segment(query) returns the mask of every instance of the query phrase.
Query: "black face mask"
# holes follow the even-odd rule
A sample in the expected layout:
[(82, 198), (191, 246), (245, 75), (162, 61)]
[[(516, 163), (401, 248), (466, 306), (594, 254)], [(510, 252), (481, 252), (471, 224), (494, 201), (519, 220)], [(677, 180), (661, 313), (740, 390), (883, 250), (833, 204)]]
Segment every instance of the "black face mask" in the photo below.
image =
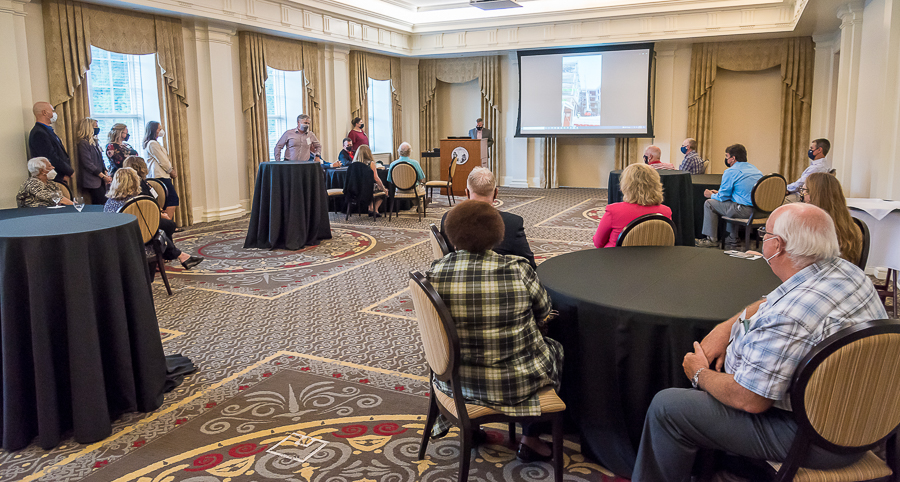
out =
[(480, 131), (484, 128), (482, 127), (478, 127), (477, 125), (476, 129), (479, 131)]
[(643, 158), (643, 160), (645, 164), (649, 164), (649, 160), (648, 156), (644, 155)]
[(347, 146), (343, 149), (349, 152), (353, 151), (352, 150), (352, 146)]
[(100, 128), (99, 127), (95, 127), (93, 130), (93, 132), (95, 136), (99, 134), (100, 130)]
[(359, 129), (363, 129), (365, 124), (364, 123), (360, 123), (359, 125)]
[(126, 134), (123, 139), (123, 141), (127, 141), (126, 142), (130, 139), (130, 134)]
[(724, 161), (726, 168), (728, 168), (732, 167), (734, 163), (730, 164), (729, 163), (729, 158), (726, 158)]

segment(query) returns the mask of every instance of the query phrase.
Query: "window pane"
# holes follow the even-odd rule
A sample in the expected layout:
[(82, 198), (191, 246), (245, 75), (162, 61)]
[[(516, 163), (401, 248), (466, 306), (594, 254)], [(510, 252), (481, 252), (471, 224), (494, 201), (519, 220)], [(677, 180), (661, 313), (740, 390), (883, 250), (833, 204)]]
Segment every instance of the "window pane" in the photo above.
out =
[(367, 93), (369, 114), (368, 135), (373, 153), (393, 153), (392, 97), (390, 80), (376, 80), (370, 79)]
[(267, 67), (267, 79), (265, 85), (267, 120), (269, 143), (269, 159), (274, 161), (274, 150), (277, 142), (287, 129), (295, 128), (297, 116), (303, 113), (303, 100), (305, 93), (305, 82), (302, 71), (283, 71)]

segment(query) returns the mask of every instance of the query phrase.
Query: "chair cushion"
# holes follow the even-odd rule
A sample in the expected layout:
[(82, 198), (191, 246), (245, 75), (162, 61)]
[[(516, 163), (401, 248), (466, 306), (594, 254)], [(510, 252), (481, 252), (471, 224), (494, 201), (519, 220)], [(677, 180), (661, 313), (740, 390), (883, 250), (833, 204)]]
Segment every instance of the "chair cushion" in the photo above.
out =
[[(565, 403), (560, 399), (555, 391), (552, 387), (548, 386), (541, 389), (538, 394), (542, 413), (552, 413), (564, 411), (566, 407)], [(503, 413), (485, 406), (471, 404), (465, 404), (469, 419), (474, 419), (490, 415), (499, 415)], [(456, 408), (452, 398), (432, 386), (438, 402), (452, 414), (458, 418)]]
[(450, 186), (452, 183), (449, 181), (428, 181), (425, 183), (426, 187), (443, 187)]
[(327, 192), (328, 196), (341, 196), (344, 194), (343, 189), (328, 189)]
[[(890, 476), (892, 472), (885, 462), (875, 455), (872, 451), (868, 451), (858, 462), (849, 466), (832, 470), (817, 470), (805, 468), (800, 468), (793, 480), (797, 482), (861, 482)], [(767, 461), (769, 465), (777, 471), (782, 466), (780, 462)]]

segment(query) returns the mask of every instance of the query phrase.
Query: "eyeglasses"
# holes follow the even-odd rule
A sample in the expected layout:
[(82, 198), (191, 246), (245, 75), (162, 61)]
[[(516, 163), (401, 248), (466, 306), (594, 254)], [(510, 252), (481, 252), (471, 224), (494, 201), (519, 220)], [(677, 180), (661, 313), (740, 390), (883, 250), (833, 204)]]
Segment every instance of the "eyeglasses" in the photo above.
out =
[(804, 187), (802, 187), (797, 191), (801, 194), (808, 194), (809, 192), (808, 188)]

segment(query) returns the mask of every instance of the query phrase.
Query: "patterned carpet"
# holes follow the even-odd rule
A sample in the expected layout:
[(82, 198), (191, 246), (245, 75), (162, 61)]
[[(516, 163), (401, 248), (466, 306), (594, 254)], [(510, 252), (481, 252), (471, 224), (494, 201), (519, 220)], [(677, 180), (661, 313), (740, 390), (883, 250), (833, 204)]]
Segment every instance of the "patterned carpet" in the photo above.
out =
[[(426, 235), (427, 223), (438, 222), (448, 207), (446, 199), (439, 199), (427, 209), (426, 218), (418, 222), (414, 209), (392, 220), (331, 215), (334, 238), (317, 247), (294, 252), (240, 249), (248, 219), (194, 225), (175, 239), (181, 249), (208, 257), (197, 269), (186, 273), (173, 263), (168, 271), (175, 295), (168, 297), (158, 277), (153, 287), (164, 350), (169, 354), (180, 353), (191, 358), (201, 369), (165, 398), (164, 404), (157, 412), (126, 414), (114, 423), (112, 437), (87, 447), (67, 440), (49, 452), (34, 445), (14, 453), (0, 452), (0, 480), (109, 480), (144, 469), (139, 482), (178, 480), (214, 481), (235, 480), (276, 480), (284, 477), (266, 476), (255, 467), (267, 456), (252, 452), (272, 438), (260, 436), (218, 451), (199, 443), (190, 450), (210, 449), (197, 454), (230, 457), (210, 471), (185, 472), (172, 479), (156, 466), (174, 456), (169, 450), (215, 413), (225, 413), (226, 407), (243, 404), (242, 391), (272, 391), (271, 397), (285, 396), (282, 389), (293, 381), (280, 382), (279, 389), (267, 388), (284, 369), (298, 371), (283, 358), (293, 356), (321, 376), (332, 376), (335, 364), (348, 369), (340, 378), (379, 380), (383, 387), (403, 386), (404, 413), (412, 417), (424, 416), (426, 364), (406, 287), (408, 270), (429, 268), (431, 255)], [(605, 189), (501, 189), (501, 208), (523, 216), (529, 240), (538, 263), (553, 256), (587, 248), (606, 198)], [(439, 443), (428, 449), (436, 466), (427, 466), (435, 478), (419, 476), (417, 462), (407, 457), (413, 441), (401, 441), (397, 447), (406, 459), (378, 458), (392, 477), (352, 471), (332, 480), (453, 480), (455, 457)], [(474, 461), (471, 480), (546, 480), (550, 470), (547, 464), (519, 464), (508, 449), (494, 447)], [(566, 442), (566, 480), (614, 480), (605, 470), (582, 459), (576, 437)], [(300, 466), (286, 480), (313, 480)], [(254, 455), (254, 465), (237, 478), (232, 471), (242, 471)], [(262, 468), (278, 466), (278, 462), (266, 460)], [(193, 465), (197, 457), (176, 463)]]

